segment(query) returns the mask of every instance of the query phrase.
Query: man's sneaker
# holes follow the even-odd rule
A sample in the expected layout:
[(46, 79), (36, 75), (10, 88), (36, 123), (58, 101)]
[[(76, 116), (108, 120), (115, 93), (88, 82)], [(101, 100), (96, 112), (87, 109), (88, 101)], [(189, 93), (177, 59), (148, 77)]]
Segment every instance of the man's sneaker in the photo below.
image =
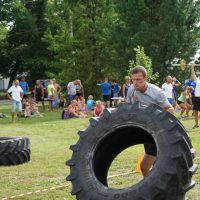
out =
[(198, 128), (200, 127), (196, 125), (193, 127), (193, 129)]
[(183, 116), (186, 118), (188, 118), (188, 115)]
[(180, 115), (179, 118), (180, 119), (184, 118)]

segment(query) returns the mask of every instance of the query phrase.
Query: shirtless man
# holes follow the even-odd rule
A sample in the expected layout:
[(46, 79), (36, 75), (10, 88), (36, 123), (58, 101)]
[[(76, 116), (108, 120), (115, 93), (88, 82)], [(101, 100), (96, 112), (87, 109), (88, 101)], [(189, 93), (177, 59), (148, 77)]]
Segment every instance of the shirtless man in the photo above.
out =
[(36, 83), (36, 85), (34, 89), (34, 100), (35, 98), (37, 105), (40, 100), (41, 102), (43, 107), (43, 111), (45, 111), (44, 96), (44, 89), (43, 85), (40, 84), (40, 80), (37, 80)]
[[(59, 111), (58, 107), (59, 105), (58, 106), (59, 101), (58, 103), (59, 100), (59, 97), (58, 96), (60, 93), (62, 89), (59, 84), (56, 83), (56, 79), (55, 78), (51, 79), (53, 80), (53, 85), (55, 89), (55, 99), (57, 103), (57, 111)], [(59, 92), (58, 90), (59, 88)]]
[[(170, 104), (164, 91), (156, 86), (157, 85), (150, 84), (146, 82), (147, 78), (147, 73), (145, 68), (141, 66), (137, 66), (132, 69), (132, 80), (133, 84), (129, 87), (127, 98), (127, 103), (133, 103), (136, 101), (142, 101), (148, 103), (152, 103), (156, 104), (160, 106), (166, 110), (174, 114), (174, 109), (171, 104)], [(156, 159), (157, 150), (155, 145), (149, 145), (145, 144), (145, 150), (146, 154), (143, 159), (141, 163), (141, 169), (144, 177), (146, 177), (150, 170)]]

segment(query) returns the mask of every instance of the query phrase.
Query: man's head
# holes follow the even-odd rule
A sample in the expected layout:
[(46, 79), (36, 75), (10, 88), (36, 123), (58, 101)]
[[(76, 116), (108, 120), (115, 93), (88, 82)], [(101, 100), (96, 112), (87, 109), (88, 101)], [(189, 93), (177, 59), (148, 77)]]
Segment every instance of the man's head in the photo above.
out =
[(142, 93), (145, 87), (146, 89), (147, 84), (146, 81), (148, 77), (147, 78), (147, 73), (146, 69), (142, 66), (137, 66), (133, 68), (131, 72), (132, 79), (133, 85), (136, 91), (141, 91)]
[(39, 85), (40, 85), (40, 80), (36, 80), (36, 84)]
[(191, 75), (190, 79), (191, 81), (195, 81), (195, 76), (193, 75)]
[(106, 82), (108, 82), (108, 78), (107, 77), (103, 80)]
[(78, 84), (78, 81), (76, 80), (73, 81), (75, 86), (76, 85)]
[(24, 82), (25, 81), (25, 77), (21, 77), (21, 82)]
[(171, 76), (167, 76), (166, 79), (167, 84), (168, 83), (172, 83), (172, 77)]
[(54, 84), (56, 83), (56, 79), (54, 77), (52, 80)]
[(20, 81), (16, 79), (15, 81), (14, 79), (14, 85), (17, 86), (18, 86), (19, 82)]
[(116, 80), (112, 80), (112, 84), (115, 85), (116, 84)]

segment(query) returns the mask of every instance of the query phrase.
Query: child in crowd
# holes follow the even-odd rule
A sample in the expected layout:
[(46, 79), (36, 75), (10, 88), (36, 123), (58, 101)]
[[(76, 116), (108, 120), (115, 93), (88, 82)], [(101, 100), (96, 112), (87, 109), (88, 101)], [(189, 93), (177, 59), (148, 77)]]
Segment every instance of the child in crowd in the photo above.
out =
[(94, 116), (92, 117), (101, 117), (103, 114), (104, 107), (101, 103), (101, 101), (96, 101), (96, 108), (95, 106), (94, 111), (93, 111), (90, 113)]
[(95, 100), (94, 102), (93, 97), (91, 94), (88, 98), (87, 105), (87, 109), (88, 111), (95, 110), (93, 108), (93, 104), (95, 104)]
[(73, 117), (80, 118), (84, 116), (80, 115), (79, 111), (77, 107), (77, 101), (75, 100), (74, 99), (71, 103), (71, 105), (69, 105), (68, 109), (70, 113), (70, 117), (72, 118)]
[(87, 105), (85, 104), (85, 100), (86, 99), (82, 98), (79, 105), (78, 104), (80, 115), (82, 115), (85, 119), (85, 117), (89, 117), (88, 114)]

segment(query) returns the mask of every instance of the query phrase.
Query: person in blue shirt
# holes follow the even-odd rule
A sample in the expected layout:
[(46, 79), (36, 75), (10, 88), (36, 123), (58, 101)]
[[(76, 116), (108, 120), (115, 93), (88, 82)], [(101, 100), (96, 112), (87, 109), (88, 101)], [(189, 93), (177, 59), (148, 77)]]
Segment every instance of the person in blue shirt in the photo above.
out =
[(29, 91), (29, 87), (26, 81), (25, 82), (25, 77), (22, 77), (21, 80), (21, 82), (19, 82), (19, 86), (22, 88), (23, 92), (23, 97), (21, 101), (22, 107), (23, 109), (23, 99), (24, 99), (28, 98), (27, 94)]
[[(120, 87), (118, 83), (116, 83), (116, 80), (113, 80), (114, 89), (113, 92), (113, 97), (118, 97), (118, 95), (121, 89), (121, 85)], [(116, 99), (114, 99), (115, 106), (118, 107), (118, 100)]]
[(104, 108), (106, 108), (106, 104), (109, 109), (110, 105), (110, 98), (111, 100), (110, 92), (111, 86), (108, 82), (108, 78), (105, 78), (104, 81), (105, 82), (101, 84), (103, 94), (104, 102)]
[(192, 86), (194, 89), (192, 93), (191, 92), (192, 95), (192, 99), (191, 97), (192, 101), (193, 106), (194, 106), (195, 92), (196, 84), (195, 79), (196, 78), (192, 75), (188, 81), (186, 82), (186, 86)]
[(93, 97), (91, 94), (88, 98), (87, 105), (87, 109), (90, 110), (94, 110), (93, 105), (94, 103), (95, 105), (95, 100), (94, 102)]

